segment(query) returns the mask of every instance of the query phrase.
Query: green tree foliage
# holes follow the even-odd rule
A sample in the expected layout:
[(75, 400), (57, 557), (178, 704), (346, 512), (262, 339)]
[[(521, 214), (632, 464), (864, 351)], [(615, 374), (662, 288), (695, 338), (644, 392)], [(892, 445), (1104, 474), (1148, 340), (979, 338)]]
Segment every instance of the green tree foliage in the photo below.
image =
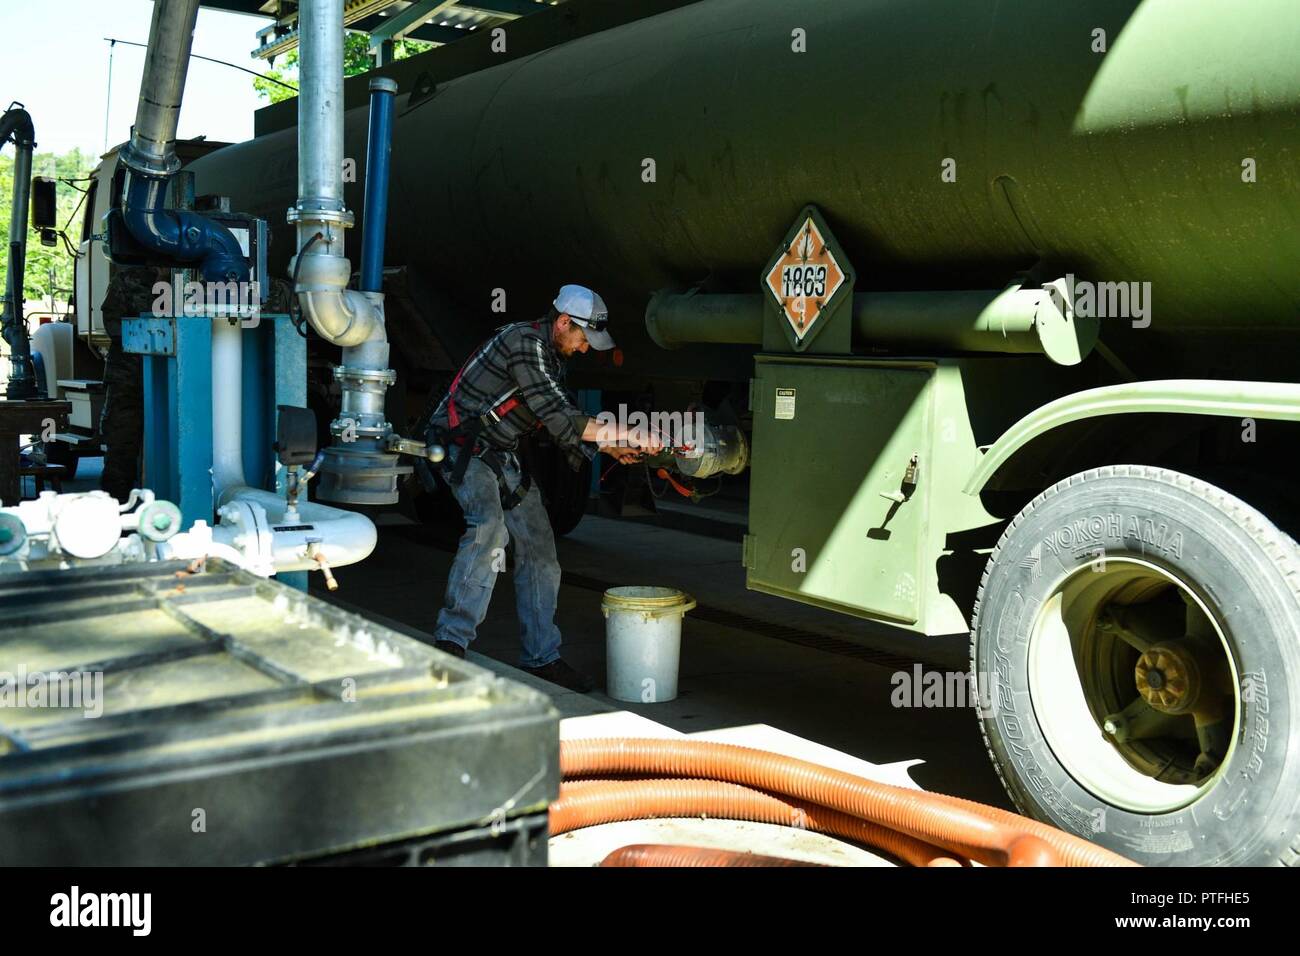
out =
[[(51, 176), (58, 179), (57, 190), (58, 228), (66, 232), (69, 243), (75, 249), (81, 238), (81, 224), (85, 209), (79, 206), (88, 183), (74, 181), (87, 176), (97, 163), (96, 156), (75, 149), (62, 155), (35, 153), (32, 166), (34, 176)], [(24, 285), (25, 299), (39, 299), (52, 294), (56, 300), (71, 300), (74, 288), (74, 256), (61, 240), (55, 247), (41, 246), (39, 232), (28, 229)], [(0, 236), (7, 240), (12, 211), (14, 163), (13, 146), (10, 142), (0, 154)], [(0, 290), (7, 284), (8, 258), (7, 249), (0, 255)]]
[[(367, 72), (373, 68), (374, 61), (369, 49), (369, 37), (366, 33), (350, 32), (345, 34), (344, 51), (344, 76), (351, 76)], [(266, 76), (295, 87), (298, 81), (299, 50), (295, 48), (284, 56), (282, 66), (266, 71)], [(295, 93), (290, 88), (260, 78), (252, 80), (258, 96), (274, 104), (294, 97)], [(433, 44), (424, 41), (401, 39), (395, 41), (394, 50), (395, 59), (404, 59), (432, 48)]]

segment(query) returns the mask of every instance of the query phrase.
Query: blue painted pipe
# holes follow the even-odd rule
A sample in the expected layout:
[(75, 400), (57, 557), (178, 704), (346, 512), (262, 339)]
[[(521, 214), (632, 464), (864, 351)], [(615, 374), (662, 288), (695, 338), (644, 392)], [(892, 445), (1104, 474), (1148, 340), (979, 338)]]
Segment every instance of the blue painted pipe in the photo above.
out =
[(397, 82), (385, 77), (371, 79), (369, 86), (371, 94), (369, 119), (360, 276), (360, 290), (370, 292), (382, 292), (384, 245), (387, 216), (387, 202), (391, 160), (391, 138)]
[(179, 262), (196, 262), (203, 281), (248, 281), (249, 269), (237, 239), (226, 227), (198, 213), (165, 208), (168, 179), (141, 174), (131, 170), (128, 175), (123, 202), (123, 222), (134, 239), (146, 248)]

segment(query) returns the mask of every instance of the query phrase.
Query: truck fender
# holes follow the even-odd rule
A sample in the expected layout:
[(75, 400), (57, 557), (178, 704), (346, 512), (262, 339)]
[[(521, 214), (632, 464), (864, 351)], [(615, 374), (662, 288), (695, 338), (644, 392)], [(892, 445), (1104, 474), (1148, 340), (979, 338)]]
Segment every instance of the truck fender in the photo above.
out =
[(995, 474), (1032, 441), (1056, 429), (1077, 421), (1123, 414), (1152, 413), (1300, 421), (1300, 384), (1292, 383), (1181, 379), (1129, 383), (1084, 390), (1063, 397), (1034, 410), (1014, 424), (989, 447), (967, 481), (964, 490), (967, 495), (979, 495)]

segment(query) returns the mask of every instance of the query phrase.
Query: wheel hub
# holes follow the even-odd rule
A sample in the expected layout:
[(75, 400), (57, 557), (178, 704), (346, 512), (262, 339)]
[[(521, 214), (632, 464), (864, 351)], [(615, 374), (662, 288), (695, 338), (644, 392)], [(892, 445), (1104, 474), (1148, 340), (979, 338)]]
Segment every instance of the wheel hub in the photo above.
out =
[(1137, 812), (1167, 812), (1188, 805), (1212, 785), (1227, 762), (1240, 712), (1234, 667), (1219, 619), (1188, 585), (1164, 567), (1138, 557), (1109, 557), (1104, 569), (1083, 568), (1062, 577), (1043, 606), (1029, 639), (1029, 695), (1046, 740), (1072, 777), (1101, 800)]
[(1200, 672), (1193, 655), (1174, 645), (1159, 644), (1142, 654), (1137, 661), (1134, 678), (1137, 690), (1148, 705), (1162, 713), (1176, 715), (1194, 711), (1201, 694)]

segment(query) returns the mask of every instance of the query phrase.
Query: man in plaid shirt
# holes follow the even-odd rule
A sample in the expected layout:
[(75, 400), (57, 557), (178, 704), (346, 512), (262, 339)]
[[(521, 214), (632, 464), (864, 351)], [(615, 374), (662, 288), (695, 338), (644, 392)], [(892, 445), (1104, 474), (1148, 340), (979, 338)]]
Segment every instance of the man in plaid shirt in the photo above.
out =
[(521, 667), (532, 674), (582, 693), (592, 689), (589, 681), (560, 658), (561, 635), (554, 622), (561, 573), (549, 520), (539, 493), (521, 467), (516, 452), (520, 438), (545, 427), (576, 470), (599, 449), (624, 462), (662, 447), (656, 436), (644, 429), (605, 429), (571, 403), (563, 385), (564, 361), (574, 353), (614, 348), (608, 329), (608, 312), (601, 297), (583, 286), (563, 286), (546, 319), (503, 326), (467, 360), (431, 419), (430, 438), (445, 445), (449, 453), (440, 470), (465, 514), (467, 526), (452, 566), (444, 604), (434, 632), (437, 648), (462, 658), (487, 612), (497, 572), (504, 569), (505, 544), (513, 539), (515, 547), (515, 585), (522, 646)]

